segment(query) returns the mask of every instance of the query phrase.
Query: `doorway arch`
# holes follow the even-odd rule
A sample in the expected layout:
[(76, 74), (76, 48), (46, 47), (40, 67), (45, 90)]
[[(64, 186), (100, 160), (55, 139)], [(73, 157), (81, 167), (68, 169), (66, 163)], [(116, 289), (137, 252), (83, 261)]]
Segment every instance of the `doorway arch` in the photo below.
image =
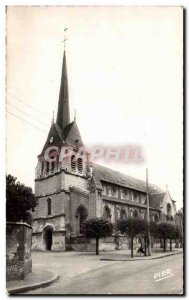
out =
[(50, 226), (48, 226), (44, 228), (43, 237), (45, 248), (45, 250), (49, 250), (50, 251), (52, 247), (52, 238), (53, 228)]
[(77, 208), (75, 216), (76, 218), (76, 230), (77, 234), (83, 234), (83, 224), (86, 220), (88, 215), (88, 212), (85, 206), (81, 205)]

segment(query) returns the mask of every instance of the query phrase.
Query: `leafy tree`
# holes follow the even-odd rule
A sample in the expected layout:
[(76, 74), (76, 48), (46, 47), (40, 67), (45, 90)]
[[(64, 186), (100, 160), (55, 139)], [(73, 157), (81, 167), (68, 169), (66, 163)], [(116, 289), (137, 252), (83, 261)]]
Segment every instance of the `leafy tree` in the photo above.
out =
[(173, 226), (173, 230), (171, 231), (170, 235), (169, 239), (170, 237), (170, 251), (172, 251), (172, 239), (180, 239), (182, 235), (181, 230), (178, 225), (171, 225)]
[(163, 239), (163, 250), (165, 253), (166, 249), (166, 240), (169, 238), (171, 238), (174, 231), (174, 225), (168, 222), (162, 222), (157, 224), (157, 236), (161, 239)]
[(151, 235), (155, 238), (156, 238), (158, 233), (157, 234), (157, 230), (158, 226), (156, 222), (152, 222), (151, 220), (149, 228)]
[(96, 240), (96, 255), (99, 255), (99, 239), (103, 237), (103, 238), (106, 237), (111, 236), (113, 231), (113, 225), (110, 221), (103, 218), (93, 218), (86, 220), (83, 224), (83, 232), (87, 238), (95, 238)]
[[(183, 221), (184, 215), (183, 208), (181, 208), (176, 214), (174, 220), (175, 218), (175, 221), (178, 226), (180, 230), (180, 239), (179, 237), (180, 241), (180, 247), (182, 247), (183, 239)], [(177, 242), (177, 246), (178, 248), (178, 244)]]
[(29, 225), (32, 222), (31, 209), (33, 212), (36, 205), (36, 200), (31, 188), (26, 186), (16, 180), (18, 179), (10, 174), (6, 176), (6, 220), (9, 221), (16, 222), (20, 221), (27, 222)]
[(148, 228), (148, 224), (146, 220), (143, 219), (129, 218), (128, 219), (120, 220), (117, 223), (117, 227), (120, 231), (122, 234), (126, 234), (127, 237), (131, 239), (131, 256), (133, 259), (133, 241), (136, 236), (140, 235), (146, 237), (147, 235)]

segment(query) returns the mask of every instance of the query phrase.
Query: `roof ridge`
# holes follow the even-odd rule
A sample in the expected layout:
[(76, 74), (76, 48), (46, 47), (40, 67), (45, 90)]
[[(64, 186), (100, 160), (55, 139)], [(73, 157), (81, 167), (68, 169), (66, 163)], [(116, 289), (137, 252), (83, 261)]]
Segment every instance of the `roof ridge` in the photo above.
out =
[[(146, 181), (145, 181), (141, 179), (139, 179), (135, 177), (128, 175), (119, 171), (112, 169), (109, 168), (95, 163), (92, 164), (98, 166), (96, 167), (101, 167), (106, 169), (110, 171), (116, 172), (123, 176), (127, 176), (128, 178), (136, 180), (142, 183), (145, 183), (146, 185)], [(159, 188), (159, 187), (154, 184), (150, 183), (148, 184), (152, 186), (152, 187), (156, 187), (155, 186)], [(159, 192), (162, 193), (164, 192)], [(159, 194), (158, 192), (157, 194)]]

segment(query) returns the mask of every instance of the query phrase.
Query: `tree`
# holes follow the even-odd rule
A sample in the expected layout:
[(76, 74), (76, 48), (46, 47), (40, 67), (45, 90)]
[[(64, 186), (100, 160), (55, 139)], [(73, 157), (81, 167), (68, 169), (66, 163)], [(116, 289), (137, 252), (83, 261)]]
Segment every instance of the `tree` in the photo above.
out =
[(173, 225), (173, 231), (172, 229), (169, 239), (170, 237), (170, 251), (172, 251), (172, 239), (176, 239), (174, 240), (180, 239), (182, 235), (181, 230), (178, 225)]
[(166, 241), (169, 237), (171, 240), (172, 235), (174, 231), (174, 225), (168, 222), (162, 222), (158, 224), (157, 225), (157, 236), (161, 239), (163, 239), (163, 250), (165, 253), (166, 249)]
[(149, 225), (149, 229), (150, 233), (153, 238), (157, 238), (157, 223), (153, 221), (150, 221)]
[(158, 227), (156, 222), (151, 221), (150, 224), (149, 229), (151, 234), (155, 239), (157, 236), (157, 229)]
[(103, 218), (93, 218), (86, 220), (83, 224), (83, 232), (87, 238), (95, 238), (96, 240), (96, 255), (99, 255), (99, 239), (103, 237), (104, 238), (112, 235), (113, 229), (113, 225), (110, 221)]
[[(183, 219), (184, 215), (183, 208), (181, 208), (176, 214), (174, 220), (175, 218), (175, 222), (178, 227), (179, 227), (180, 231), (180, 246), (182, 249), (183, 237)], [(176, 247), (179, 247), (179, 243), (177, 241), (176, 243)]]
[(18, 179), (10, 174), (6, 176), (6, 220), (8, 221), (17, 222), (21, 221), (26, 222), (31, 225), (32, 220), (31, 213), (31, 209), (33, 212), (36, 205), (36, 200), (31, 188), (26, 186), (16, 180)]
[(127, 237), (131, 239), (131, 258), (133, 258), (133, 241), (136, 236), (140, 235), (146, 238), (148, 229), (148, 224), (146, 220), (142, 219), (128, 218), (129, 219), (119, 220), (117, 223), (117, 227), (120, 231), (122, 234), (126, 234)]

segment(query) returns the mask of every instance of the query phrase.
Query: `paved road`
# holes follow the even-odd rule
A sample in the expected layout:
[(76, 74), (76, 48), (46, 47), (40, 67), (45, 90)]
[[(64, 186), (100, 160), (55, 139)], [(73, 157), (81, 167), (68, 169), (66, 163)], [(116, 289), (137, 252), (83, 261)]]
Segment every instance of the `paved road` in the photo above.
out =
[[(39, 268), (52, 270), (58, 272), (60, 275), (60, 280), (48, 287), (35, 290), (27, 293), (28, 294), (95, 294), (178, 294), (182, 293), (183, 287), (183, 263), (182, 254), (178, 254), (176, 255), (154, 260), (132, 261), (115, 262), (109, 261), (100, 261), (98, 257), (93, 254), (79, 253), (72, 252), (70, 253), (55, 253), (49, 252), (41, 253), (33, 253), (33, 265)], [(156, 274), (165, 270), (169, 270), (167, 275), (165, 273), (160, 277)]]

